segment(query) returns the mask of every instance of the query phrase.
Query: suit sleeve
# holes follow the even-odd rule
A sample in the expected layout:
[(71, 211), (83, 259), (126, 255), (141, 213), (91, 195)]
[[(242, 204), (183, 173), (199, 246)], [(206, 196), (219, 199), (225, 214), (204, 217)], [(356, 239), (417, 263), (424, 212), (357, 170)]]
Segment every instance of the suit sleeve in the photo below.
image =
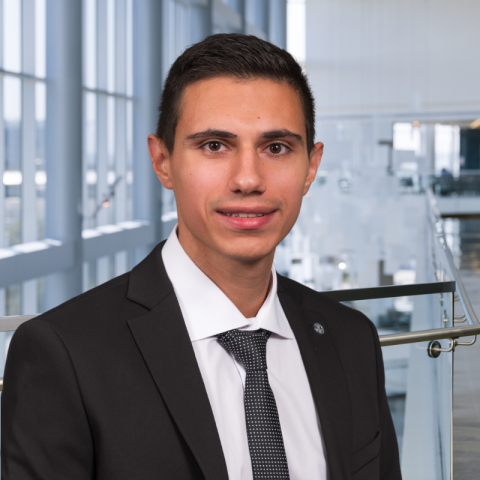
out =
[(377, 330), (373, 324), (371, 324), (375, 341), (377, 364), (378, 392), (379, 400), (381, 431), (381, 437), (382, 439), (380, 457), (380, 469), (381, 467), (380, 478), (383, 480), (402, 480), (400, 465), (398, 445), (390, 410), (387, 400), (385, 388), (385, 375), (383, 357)]
[(24, 323), (13, 336), (10, 346), (5, 369), (3, 390), (1, 404), (1, 480), (92, 480), (94, 476), (94, 446), (79, 387), (70, 356), (62, 340), (52, 327), (39, 319)]

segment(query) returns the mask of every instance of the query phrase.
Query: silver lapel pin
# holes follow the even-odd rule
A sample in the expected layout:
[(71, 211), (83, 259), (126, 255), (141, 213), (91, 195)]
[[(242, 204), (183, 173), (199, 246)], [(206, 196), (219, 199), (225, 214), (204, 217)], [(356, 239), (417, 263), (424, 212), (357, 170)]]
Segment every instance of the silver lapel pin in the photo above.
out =
[(319, 323), (314, 323), (312, 326), (315, 332), (319, 334), (324, 334), (324, 330), (323, 326)]

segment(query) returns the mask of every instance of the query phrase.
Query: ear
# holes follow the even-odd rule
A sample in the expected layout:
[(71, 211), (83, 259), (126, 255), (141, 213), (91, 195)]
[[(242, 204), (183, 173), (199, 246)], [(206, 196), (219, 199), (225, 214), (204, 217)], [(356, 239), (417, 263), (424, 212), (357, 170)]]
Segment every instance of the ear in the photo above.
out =
[(153, 168), (155, 173), (163, 186), (168, 189), (173, 189), (173, 183), (171, 177), (170, 168), (171, 156), (163, 141), (155, 135), (148, 135), (148, 146)]
[(304, 187), (303, 194), (304, 196), (308, 191), (315, 178), (318, 169), (323, 155), (324, 143), (319, 142), (314, 145), (311, 151), (309, 157), (309, 166), (307, 176)]

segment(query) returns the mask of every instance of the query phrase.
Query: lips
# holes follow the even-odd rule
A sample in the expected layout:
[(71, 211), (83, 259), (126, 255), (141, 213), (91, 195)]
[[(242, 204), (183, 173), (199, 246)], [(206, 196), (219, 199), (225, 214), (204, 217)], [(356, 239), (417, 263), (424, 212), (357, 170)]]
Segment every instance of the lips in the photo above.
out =
[(229, 208), (217, 210), (219, 216), (226, 225), (237, 230), (258, 230), (270, 223), (276, 211), (270, 208), (260, 207), (249, 208), (241, 207), (231, 207)]
[(257, 213), (243, 213), (245, 212), (231, 213), (221, 212), (222, 214), (230, 217), (243, 218), (251, 218), (262, 217), (266, 215), (263, 213), (255, 214)]

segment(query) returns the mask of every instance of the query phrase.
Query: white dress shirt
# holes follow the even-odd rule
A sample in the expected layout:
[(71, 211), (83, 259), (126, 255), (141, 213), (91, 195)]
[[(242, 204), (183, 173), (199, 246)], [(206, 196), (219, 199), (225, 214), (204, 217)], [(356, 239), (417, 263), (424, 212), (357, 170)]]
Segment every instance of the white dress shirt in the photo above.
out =
[(230, 480), (252, 480), (253, 476), (247, 436), (244, 406), (244, 394), (245, 370), (218, 342), (215, 335), (233, 329), (256, 330), (262, 328), (273, 332), (267, 344), (268, 377), (277, 405), (288, 465), (291, 480), (327, 480), (326, 463), (320, 427), (308, 380), (297, 342), (277, 296), (277, 279), (275, 269), (272, 265), (272, 287), (256, 317), (247, 319), (242, 314), (220, 289), (201, 271), (185, 252), (177, 237), (176, 226), (162, 249), (162, 256), (168, 276), (173, 285), (192, 344), (214, 416), (225, 459)]

